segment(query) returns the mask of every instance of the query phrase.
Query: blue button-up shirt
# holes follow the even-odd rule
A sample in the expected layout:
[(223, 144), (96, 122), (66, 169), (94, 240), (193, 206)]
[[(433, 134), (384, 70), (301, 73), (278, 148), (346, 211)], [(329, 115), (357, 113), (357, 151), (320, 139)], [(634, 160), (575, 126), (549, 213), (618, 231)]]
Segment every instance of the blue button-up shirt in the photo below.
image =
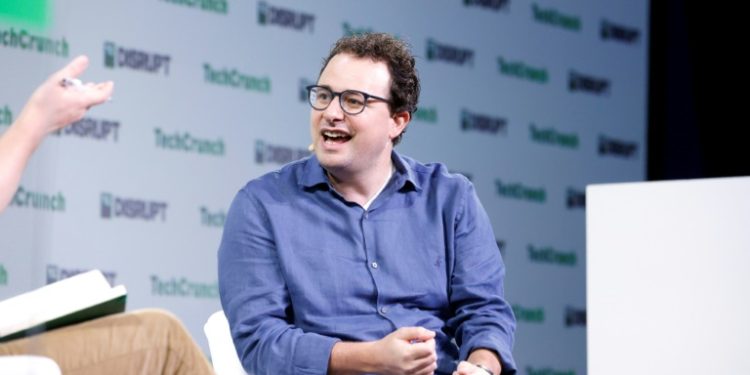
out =
[(511, 353), (515, 323), (511, 308), (504, 299), (503, 284), (504, 268), (490, 222), (470, 182), (462, 176), (449, 173), (442, 164), (422, 164), (393, 152), (395, 172), (384, 189), (367, 210), (346, 200), (330, 186), (324, 170), (314, 156), (294, 162), (250, 182), (237, 194), (229, 210), (219, 251), (219, 284), (222, 306), (229, 320), (235, 345), (244, 367), (250, 374), (326, 374), (333, 345), (338, 341), (370, 341), (380, 339), (400, 327), (419, 326), (435, 331), (439, 373), (449, 373), (475, 348), (490, 348), (500, 355), (505, 373), (514, 373), (515, 366)]

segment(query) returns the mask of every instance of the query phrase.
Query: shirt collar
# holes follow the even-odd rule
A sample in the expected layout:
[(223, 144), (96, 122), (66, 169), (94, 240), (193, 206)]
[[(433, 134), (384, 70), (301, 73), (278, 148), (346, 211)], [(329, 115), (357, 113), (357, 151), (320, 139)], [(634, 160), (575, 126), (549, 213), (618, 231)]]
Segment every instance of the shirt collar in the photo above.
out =
[[(329, 188), (328, 181), (325, 169), (321, 166), (316, 156), (313, 154), (304, 164), (304, 168), (297, 181), (299, 186), (303, 188), (310, 189), (320, 187)], [(421, 187), (415, 177), (415, 173), (411, 165), (400, 155), (396, 152), (392, 151), (391, 158), (395, 167), (395, 172), (393, 178), (400, 190), (411, 188), (420, 192)]]

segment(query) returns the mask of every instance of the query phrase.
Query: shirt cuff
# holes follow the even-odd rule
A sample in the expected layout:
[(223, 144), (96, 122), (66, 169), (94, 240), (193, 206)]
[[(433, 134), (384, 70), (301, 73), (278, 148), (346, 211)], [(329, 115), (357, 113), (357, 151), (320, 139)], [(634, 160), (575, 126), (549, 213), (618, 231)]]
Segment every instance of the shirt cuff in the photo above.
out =
[(505, 345), (502, 341), (492, 337), (485, 337), (481, 338), (477, 337), (461, 346), (460, 358), (466, 360), (472, 351), (476, 349), (483, 348), (495, 351), (499, 355), (501, 363), (503, 375), (516, 374), (517, 370), (510, 348)]
[(325, 336), (313, 333), (307, 333), (302, 335), (296, 343), (292, 362), (294, 366), (295, 373), (302, 374), (327, 374), (332, 349), (334, 345), (340, 339)]

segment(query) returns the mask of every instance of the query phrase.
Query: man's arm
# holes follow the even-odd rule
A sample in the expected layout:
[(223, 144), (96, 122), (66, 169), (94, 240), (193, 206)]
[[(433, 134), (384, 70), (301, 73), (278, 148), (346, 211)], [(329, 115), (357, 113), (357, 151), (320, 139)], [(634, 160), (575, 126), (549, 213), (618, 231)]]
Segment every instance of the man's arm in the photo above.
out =
[(61, 87), (60, 83), (63, 78), (74, 78), (80, 75), (88, 65), (88, 58), (80, 55), (65, 67), (52, 75), (42, 84), (35, 91), (25, 105), (18, 118), (5, 132), (0, 138), (0, 213), (6, 207), (17, 188), (23, 171), (30, 157), (46, 135), (82, 118), (88, 109), (107, 100), (111, 95), (113, 83), (88, 84), (82, 89)]
[[(455, 338), (460, 348), (460, 359), (485, 366), (497, 375), (501, 369), (506, 373), (515, 373), (515, 366), (511, 353), (515, 328), (515, 320), (512, 310), (504, 298), (503, 281), (505, 270), (489, 219), (481, 205), (471, 184), (467, 182), (461, 210), (456, 219), (454, 243), (455, 250), (455, 265), (450, 282), (450, 302), (455, 315), (446, 323), (455, 329), (456, 334)], [(472, 374), (476, 366), (472, 366)]]

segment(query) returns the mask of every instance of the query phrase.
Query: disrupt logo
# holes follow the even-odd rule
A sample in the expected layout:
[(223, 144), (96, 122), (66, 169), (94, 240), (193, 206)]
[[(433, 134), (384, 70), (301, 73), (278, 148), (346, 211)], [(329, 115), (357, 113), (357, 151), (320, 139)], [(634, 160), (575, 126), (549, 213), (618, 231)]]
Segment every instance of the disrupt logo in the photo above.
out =
[(514, 77), (533, 82), (543, 84), (548, 83), (549, 75), (547, 69), (538, 67), (531, 66), (522, 61), (509, 61), (501, 56), (497, 58), (499, 71), (503, 75)]
[(533, 123), (531, 123), (529, 128), (530, 132), (530, 139), (534, 142), (542, 144), (561, 146), (562, 148), (577, 149), (579, 145), (579, 136), (575, 133), (562, 133), (553, 128), (540, 129)]
[[(85, 272), (90, 271), (90, 269), (72, 269), (62, 268), (56, 265), (52, 264), (48, 264), (46, 268), (46, 284), (50, 284), (76, 275)], [(102, 273), (109, 283), (111, 285), (115, 285), (117, 273), (112, 271), (102, 271)]]
[(601, 135), (599, 137), (599, 142), (598, 151), (599, 155), (610, 155), (623, 158), (630, 158), (635, 156), (637, 151), (637, 143), (620, 140)]
[(258, 164), (270, 163), (277, 164), (284, 164), (307, 156), (311, 153), (306, 149), (295, 149), (285, 146), (268, 144), (261, 140), (256, 140), (255, 157), (255, 162)]
[(572, 188), (568, 188), (566, 194), (567, 194), (566, 199), (566, 207), (569, 209), (576, 209), (578, 208), (585, 209), (586, 204), (586, 200), (585, 191), (580, 191), (576, 189)]
[(474, 51), (469, 49), (452, 46), (440, 43), (432, 39), (427, 39), (427, 59), (430, 60), (443, 61), (458, 65), (466, 65), (473, 66), (474, 56)]
[(118, 132), (120, 125), (118, 121), (102, 119), (96, 119), (88, 117), (84, 117), (83, 119), (79, 120), (64, 128), (56, 131), (53, 134), (57, 136), (76, 136), (82, 138), (90, 138), (96, 140), (107, 141), (111, 138), (113, 142), (117, 142), (118, 138)]
[(227, 0), (163, 0), (163, 1), (188, 7), (195, 8), (200, 8), (201, 10), (223, 14), (227, 14), (228, 10)]
[(343, 22), (342, 25), (343, 31), (343, 35), (346, 36), (360, 35), (374, 32), (374, 29), (367, 27), (360, 27), (356, 28), (351, 26), (348, 22)]
[(532, 13), (535, 21), (558, 27), (572, 31), (579, 31), (581, 28), (581, 22), (580, 17), (572, 15), (565, 14), (553, 8), (541, 8), (536, 3), (532, 3)]
[(572, 70), (569, 74), (569, 91), (573, 92), (580, 91), (598, 95), (609, 95), (610, 82), (606, 79), (589, 76), (578, 73)]
[(513, 312), (517, 320), (529, 323), (543, 323), (545, 319), (545, 314), (544, 309), (540, 307), (534, 308), (529, 308), (516, 304), (512, 305)]
[(166, 149), (183, 151), (187, 152), (217, 156), (223, 156), (225, 153), (225, 142), (220, 138), (215, 140), (201, 139), (193, 137), (189, 132), (176, 132), (171, 134), (167, 134), (159, 128), (154, 128), (156, 147)]
[(495, 182), (497, 194), (503, 197), (516, 199), (539, 203), (544, 203), (546, 200), (546, 190), (542, 187), (537, 188), (526, 186), (521, 183), (503, 183), (500, 179), (496, 179)]
[(218, 286), (218, 282), (208, 283), (198, 282), (192, 281), (184, 277), (163, 279), (156, 275), (150, 275), (152, 290), (151, 288), (152, 295), (199, 298), (218, 298), (219, 294)]
[(226, 219), (226, 213), (223, 211), (211, 212), (205, 207), (201, 206), (200, 209), (201, 225), (209, 227), (223, 227)]
[(36, 192), (27, 190), (21, 185), (16, 192), (11, 202), (12, 206), (24, 207), (28, 207), (39, 210), (50, 211), (56, 211), (65, 212), (65, 196), (60, 191), (56, 194), (52, 194), (40, 192)]
[(437, 123), (438, 119), (438, 115), (437, 108), (431, 107), (426, 108), (420, 106), (414, 114), (414, 119), (421, 122), (432, 123), (432, 124)]
[(0, 126), (5, 126), (9, 125), (13, 123), (13, 115), (8, 106), (6, 104), (4, 107), (0, 108)]
[(1, 262), (0, 265), (0, 285), (7, 285), (8, 283), (8, 273), (3, 264)]
[(526, 375), (575, 375), (575, 370), (565, 370), (565, 371), (548, 368), (539, 369), (528, 366), (526, 368)]
[(567, 306), (565, 310), (565, 327), (582, 326), (586, 326), (586, 309), (579, 309)]
[(606, 41), (610, 39), (619, 42), (627, 44), (634, 44), (639, 42), (640, 33), (638, 29), (622, 26), (602, 19), (600, 33), (601, 39)]
[(230, 87), (259, 92), (270, 93), (271, 89), (271, 80), (267, 77), (258, 77), (244, 74), (234, 69), (215, 69), (207, 63), (203, 63), (204, 73), (204, 77), (205, 81), (213, 84)]
[(466, 7), (470, 7), (472, 6), (479, 7), (496, 11), (503, 10), (508, 10), (510, 4), (510, 0), (464, 0), (463, 2)]
[(119, 217), (123, 217), (129, 219), (138, 219), (148, 221), (155, 220), (158, 215), (162, 221), (166, 221), (166, 211), (168, 206), (167, 202), (155, 201), (148, 201), (140, 199), (127, 198), (117, 197), (109, 193), (101, 193), (100, 198), (101, 207), (100, 214), (101, 218), (109, 219)]
[(307, 104), (308, 102), (308, 92), (306, 88), (307, 86), (316, 84), (316, 83), (305, 78), (300, 78), (299, 83), (299, 89), (298, 93), (299, 93), (298, 97), (299, 101)]
[(0, 43), (3, 47), (18, 48), (24, 50), (30, 50), (42, 54), (48, 54), (63, 57), (68, 57), (69, 49), (69, 45), (65, 37), (58, 39), (53, 39), (46, 37), (29, 34), (29, 32), (23, 29), (17, 31), (13, 28), (6, 30), (0, 30)]
[(568, 266), (575, 266), (577, 262), (577, 256), (575, 251), (568, 251), (566, 252), (555, 249), (551, 247), (535, 247), (530, 244), (527, 247), (529, 258), (532, 262), (539, 263), (547, 263)]
[(311, 34), (314, 30), (315, 15), (309, 13), (305, 13), (284, 8), (269, 5), (264, 1), (260, 1), (258, 4), (258, 23), (261, 25), (276, 25), (285, 28), (290, 28), (299, 31), (306, 28)]
[(473, 113), (465, 109), (461, 111), (461, 129), (464, 131), (475, 131), (484, 132), (492, 134), (502, 133), (503, 135), (507, 134), (507, 120), (503, 118), (493, 117), (486, 115)]
[(157, 73), (162, 70), (165, 75), (169, 75), (169, 66), (171, 57), (165, 54), (151, 53), (129, 48), (118, 47), (112, 42), (104, 42), (104, 63), (106, 68), (126, 68), (136, 70), (145, 71), (151, 73)]

